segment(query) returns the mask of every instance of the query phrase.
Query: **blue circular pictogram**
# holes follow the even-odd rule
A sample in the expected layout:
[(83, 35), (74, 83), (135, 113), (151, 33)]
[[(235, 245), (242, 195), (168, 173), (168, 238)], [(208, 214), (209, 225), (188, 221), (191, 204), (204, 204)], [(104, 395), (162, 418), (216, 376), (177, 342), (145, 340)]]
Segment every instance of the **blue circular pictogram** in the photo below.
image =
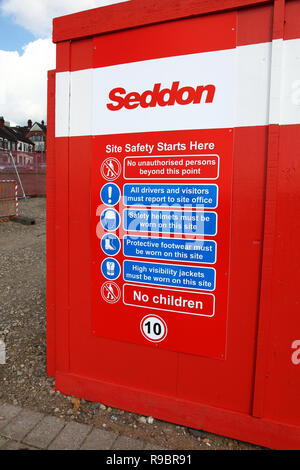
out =
[(107, 231), (114, 231), (118, 229), (120, 225), (120, 216), (118, 212), (114, 209), (106, 209), (102, 212), (101, 217), (101, 223), (103, 228)]
[(116, 184), (112, 183), (108, 183), (102, 187), (100, 194), (101, 199), (104, 204), (110, 206), (115, 206), (119, 201), (121, 196), (121, 192), (119, 187)]
[(109, 280), (114, 280), (118, 278), (120, 276), (121, 270), (120, 264), (113, 258), (107, 258), (102, 262), (101, 266), (101, 270), (104, 277)]
[(104, 253), (109, 256), (114, 256), (118, 254), (120, 250), (121, 246), (121, 244), (120, 240), (116, 235), (108, 233), (103, 236), (101, 242), (101, 247)]

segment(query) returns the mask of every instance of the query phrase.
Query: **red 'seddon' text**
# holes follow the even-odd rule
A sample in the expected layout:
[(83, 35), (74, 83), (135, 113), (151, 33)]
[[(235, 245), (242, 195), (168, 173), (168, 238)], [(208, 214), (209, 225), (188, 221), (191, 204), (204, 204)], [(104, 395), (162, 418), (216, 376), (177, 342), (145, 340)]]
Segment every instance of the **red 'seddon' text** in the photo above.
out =
[(216, 88), (215, 86), (211, 84), (204, 86), (198, 86), (195, 88), (188, 86), (179, 88), (180, 82), (176, 81), (172, 85), (171, 89), (167, 88), (161, 89), (161, 82), (154, 85), (153, 90), (147, 90), (141, 94), (137, 92), (131, 92), (127, 94), (127, 91), (121, 87), (114, 88), (109, 94), (109, 98), (114, 103), (108, 103), (107, 108), (112, 111), (116, 111), (121, 109), (124, 107), (127, 109), (134, 109), (140, 106), (144, 108), (154, 107), (158, 106), (163, 107), (168, 106), (172, 106), (176, 104), (183, 105), (205, 103), (212, 103), (214, 99)]

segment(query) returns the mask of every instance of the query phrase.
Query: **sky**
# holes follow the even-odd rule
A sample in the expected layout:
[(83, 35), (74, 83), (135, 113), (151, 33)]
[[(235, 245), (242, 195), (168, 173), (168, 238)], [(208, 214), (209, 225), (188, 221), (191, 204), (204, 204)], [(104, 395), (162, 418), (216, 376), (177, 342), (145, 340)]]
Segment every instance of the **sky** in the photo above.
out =
[(52, 42), (52, 18), (89, 9), (131, 0), (0, 0), (0, 116), (13, 125), (25, 125), (30, 118), (33, 122), (42, 120), (46, 122), (47, 106), (47, 71), (55, 68), (55, 46)]

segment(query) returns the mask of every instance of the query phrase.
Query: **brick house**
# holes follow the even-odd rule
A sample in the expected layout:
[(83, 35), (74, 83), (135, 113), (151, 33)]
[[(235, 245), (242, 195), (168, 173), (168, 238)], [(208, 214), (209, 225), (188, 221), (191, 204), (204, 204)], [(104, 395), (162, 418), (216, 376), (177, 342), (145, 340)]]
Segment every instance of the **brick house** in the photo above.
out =
[(0, 115), (0, 150), (5, 150), (27, 152), (34, 152), (34, 143), (26, 137), (22, 131), (22, 127), (11, 127), (8, 122), (5, 122), (4, 117)]
[(32, 121), (28, 119), (28, 130), (26, 134), (26, 138), (30, 140), (35, 146), (35, 151), (38, 152), (46, 152), (46, 142), (47, 128), (44, 123), (44, 121), (41, 121), (41, 123), (35, 122), (32, 126)]

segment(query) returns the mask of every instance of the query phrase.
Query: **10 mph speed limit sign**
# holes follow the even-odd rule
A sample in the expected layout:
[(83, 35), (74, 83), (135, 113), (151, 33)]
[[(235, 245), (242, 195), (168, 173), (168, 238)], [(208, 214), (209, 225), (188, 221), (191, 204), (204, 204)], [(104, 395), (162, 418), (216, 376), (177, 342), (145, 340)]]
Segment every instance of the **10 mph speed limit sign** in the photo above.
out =
[(140, 327), (143, 335), (146, 339), (152, 342), (161, 342), (166, 338), (167, 334), (167, 326), (164, 320), (158, 316), (152, 315), (148, 315), (142, 319)]

